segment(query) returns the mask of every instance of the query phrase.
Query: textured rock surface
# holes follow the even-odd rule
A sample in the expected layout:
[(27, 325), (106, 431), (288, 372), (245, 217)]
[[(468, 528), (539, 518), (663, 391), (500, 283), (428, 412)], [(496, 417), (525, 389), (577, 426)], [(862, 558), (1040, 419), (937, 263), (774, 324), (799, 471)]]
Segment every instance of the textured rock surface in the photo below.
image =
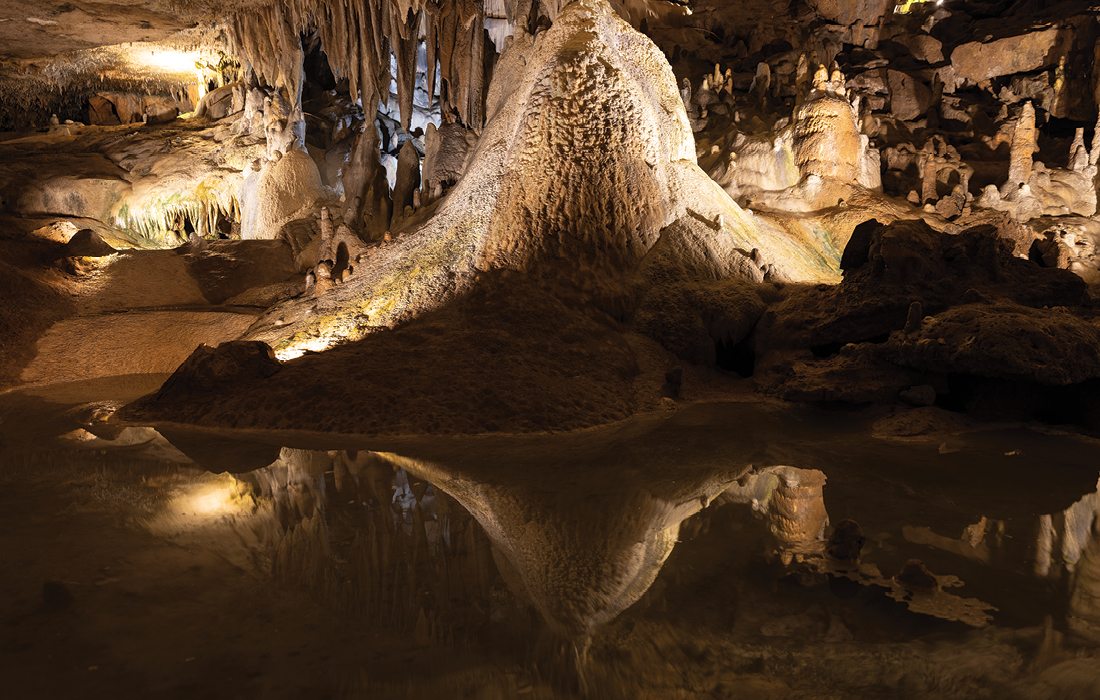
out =
[(171, 400), (175, 396), (184, 396), (192, 392), (211, 392), (232, 383), (266, 378), (282, 369), (270, 347), (263, 343), (255, 341), (232, 341), (222, 343), (214, 347), (204, 344), (197, 347), (162, 386), (157, 395), (160, 400)]
[(303, 150), (293, 149), (274, 162), (267, 163), (257, 172), (246, 174), (241, 203), (241, 237), (245, 239), (271, 240), (280, 239), (286, 224), (304, 214), (309, 215), (326, 195), (316, 164)]
[(1058, 48), (1063, 40), (1061, 30), (1056, 26), (984, 42), (980, 41), (965, 43), (955, 48), (949, 56), (956, 76), (972, 83), (978, 83), (991, 78), (1030, 71), (1052, 65), (1059, 53)]
[(1100, 324), (1083, 320), (1063, 310), (1031, 308), (1008, 304), (978, 305), (971, 304), (954, 308), (926, 319), (917, 333), (895, 335), (889, 342), (899, 364), (919, 369), (1005, 379), (1028, 380), (1043, 384), (1062, 385), (1075, 384), (1100, 377)]
[[(21, 374), (20, 381), (27, 384), (49, 384), (131, 374), (160, 374), (172, 372), (200, 343), (226, 341), (237, 337), (255, 319), (251, 314), (211, 311), (135, 311), (129, 313), (99, 316), (83, 316), (59, 321), (50, 327), (36, 343), (34, 357)], [(78, 346), (70, 342), (75, 336), (83, 340)]]
[[(922, 322), (964, 302), (1060, 306), (1090, 324), (1086, 284), (1099, 280), (1093, 221), (1098, 147), (1092, 137), (1095, 23), (1083, 6), (1002, 8), (866, 1), (728, 5), (698, 0), (690, 13), (665, 0), (446, 2), (379, 0), (353, 7), (328, 0), (240, 1), (224, 7), (177, 5), (179, 18), (223, 17), (226, 54), (189, 52), (214, 47), (201, 27), (184, 43), (119, 45), (59, 58), (47, 72), (24, 62), (14, 105), (27, 98), (41, 134), (3, 141), (2, 200), (30, 238), (10, 247), (35, 281), (77, 300), (79, 318), (50, 332), (53, 347), (92, 316), (125, 310), (222, 313), (210, 305), (230, 303), (259, 318), (242, 336), (270, 343), (280, 358), (302, 363), (300, 378), (356, 361), (350, 348), (321, 362), (340, 343), (359, 349), (388, 332), (387, 351), (399, 355), (403, 330), (427, 317), (436, 333), (492, 306), (486, 290), (506, 295), (511, 284), (549, 319), (553, 307), (606, 344), (617, 379), (604, 385), (582, 372), (572, 390), (592, 380), (597, 396), (572, 427), (627, 414), (648, 403), (634, 389), (667, 375), (690, 386), (694, 363), (751, 375), (788, 398), (855, 401), (943, 400), (947, 388), (885, 357), (891, 332), (923, 333)], [(108, 264), (61, 253), (70, 228), (91, 229), (112, 248), (189, 245), (180, 259), (120, 253)], [(202, 255), (215, 238), (286, 239), (302, 277), (290, 280), (283, 257)], [(501, 329), (496, 356), (558, 347), (552, 321), (522, 341), (509, 339), (503, 311), (486, 317)], [(504, 384), (549, 386), (570, 371), (556, 360), (512, 364)], [(44, 6), (33, 28), (54, 37), (90, 8), (78, 2), (71, 7)], [(65, 120), (90, 112), (101, 122), (169, 119), (186, 105), (198, 106), (197, 117), (164, 125), (88, 127)], [(870, 217), (905, 223), (850, 246), (850, 233)], [(131, 83), (116, 85), (122, 65), (145, 65)], [(137, 9), (121, 4), (96, 9), (102, 19)], [(397, 429), (404, 419), (374, 416), (365, 423)], [(333, 409), (352, 389), (332, 381)], [(269, 261), (281, 272), (260, 279), (253, 268)], [(166, 28), (148, 18), (150, 39)], [(561, 401), (567, 381), (545, 395)]]
[(795, 290), (787, 299), (772, 307), (765, 317), (758, 342), (767, 347), (812, 347), (880, 339), (904, 326), (912, 301), (920, 301), (926, 314), (957, 304), (968, 297), (1006, 297), (1026, 305), (1080, 305), (1087, 299), (1086, 287), (1079, 277), (1012, 257), (1012, 243), (1000, 237), (994, 227), (981, 227), (954, 235), (936, 232), (920, 221), (905, 221), (883, 227), (853, 242), (844, 253), (849, 262), (843, 282), (837, 287), (818, 286)]
[(901, 71), (891, 70), (887, 72), (890, 97), (891, 113), (899, 119), (906, 121), (915, 119), (926, 114), (932, 102), (932, 95), (927, 85)]
[(695, 165), (693, 141), (674, 78), (658, 48), (616, 16), (603, 0), (587, 0), (569, 5), (551, 29), (535, 38), (519, 36), (500, 61), (488, 98), (489, 122), (464, 176), (427, 224), (378, 250), (350, 283), (309, 306), (317, 310), (307, 318), (300, 303), (273, 310), (250, 334), (273, 344), (278, 350), (362, 336), (374, 328), (392, 325), (446, 303), (472, 285), (481, 271), (507, 269), (545, 278), (550, 285), (587, 290), (603, 303), (619, 305), (628, 279), (668, 224), (682, 217), (695, 217), (710, 224), (691, 229), (719, 257), (754, 248), (783, 275), (797, 280), (831, 275), (829, 251), (815, 250), (816, 241), (803, 239), (742, 211)]
[(90, 229), (83, 229), (76, 232), (64, 247), (64, 253), (68, 256), (93, 257), (101, 257), (114, 254), (116, 250), (107, 243), (94, 231)]

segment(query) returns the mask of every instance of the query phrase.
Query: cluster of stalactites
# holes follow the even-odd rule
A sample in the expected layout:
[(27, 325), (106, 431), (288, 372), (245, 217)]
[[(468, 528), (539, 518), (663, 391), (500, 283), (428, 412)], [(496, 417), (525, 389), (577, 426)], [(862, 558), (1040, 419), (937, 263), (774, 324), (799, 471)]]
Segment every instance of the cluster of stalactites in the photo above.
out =
[[(396, 91), (403, 127), (409, 127), (417, 78), (418, 46), (423, 41), (426, 57), (425, 92), (438, 96), (443, 117), (477, 129), (483, 124), (486, 51), (503, 51), (497, 41), (486, 42), (486, 18), (506, 20), (506, 34), (537, 29), (541, 17), (553, 21), (568, 0), (372, 0), (350, 3), (343, 0), (277, 0), (273, 4), (236, 14), (228, 23), (228, 37), (237, 55), (249, 64), (261, 82), (286, 89), (292, 95), (300, 94), (302, 75), (301, 33), (317, 31), (334, 76), (347, 79), (350, 93), (369, 114), (378, 103), (389, 103), (391, 79), (396, 82)], [(637, 6), (650, 13), (650, 6), (665, 0), (640, 0), (635, 3), (619, 1), (621, 12)], [(391, 76), (391, 56), (397, 73)]]
[[(236, 15), (229, 23), (229, 37), (240, 57), (249, 63), (261, 82), (285, 88), (293, 95), (300, 92), (302, 56), (300, 34), (317, 30), (331, 69), (338, 78), (347, 78), (351, 98), (359, 100), (369, 113), (376, 104), (389, 102), (391, 79), (395, 80), (403, 126), (407, 128), (411, 119), (417, 75), (417, 50), (420, 42), (425, 42), (427, 75), (424, 86), (430, 95), (436, 93), (437, 81), (441, 106), (447, 118), (478, 126), (482, 121), (486, 46), (484, 30), (485, 8), (482, 0), (458, 0), (440, 3), (433, 0), (373, 0), (363, 3), (347, 3), (340, 0), (280, 0), (272, 5)], [(397, 73), (391, 77), (391, 56)]]
[(123, 206), (115, 217), (115, 222), (120, 228), (129, 231), (143, 241), (154, 246), (175, 246), (188, 238), (187, 224), (198, 238), (217, 237), (219, 224), (226, 221), (240, 222), (240, 202), (231, 187), (225, 190), (201, 190), (165, 201), (144, 202), (134, 208)]

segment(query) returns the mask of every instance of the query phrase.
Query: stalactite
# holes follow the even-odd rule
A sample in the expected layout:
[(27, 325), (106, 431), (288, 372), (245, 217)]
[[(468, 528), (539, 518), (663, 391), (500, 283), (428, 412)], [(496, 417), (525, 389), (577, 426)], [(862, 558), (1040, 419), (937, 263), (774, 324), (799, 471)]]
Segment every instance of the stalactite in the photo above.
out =
[(394, 24), (391, 34), (393, 38), (397, 69), (396, 79), (399, 110), (402, 128), (408, 132), (412, 115), (417, 71), (417, 28), (420, 23), (420, 15), (407, 15), (403, 21), (397, 16), (391, 13), (391, 20)]
[(129, 231), (137, 237), (156, 245), (175, 245), (185, 238), (183, 232), (188, 223), (199, 238), (217, 235), (219, 221), (239, 222), (240, 218), (240, 204), (231, 187), (224, 191), (207, 188), (201, 188), (195, 192), (173, 195), (163, 199), (141, 201), (122, 205), (115, 216), (115, 225)]
[(273, 86), (285, 86), (292, 95), (300, 91), (301, 33), (317, 31), (335, 77), (347, 79), (352, 98), (361, 100), (365, 111), (389, 100), (391, 53), (397, 68), (396, 80), (402, 124), (407, 128), (411, 119), (417, 74), (417, 47), (424, 41), (428, 63), (425, 89), (431, 94), (438, 79), (443, 97), (443, 110), (468, 125), (481, 126), (484, 82), (484, 8), (482, 0), (459, 0), (442, 4), (434, 0), (374, 0), (362, 4), (333, 0), (286, 0), (235, 15), (226, 28), (231, 46), (258, 78)]

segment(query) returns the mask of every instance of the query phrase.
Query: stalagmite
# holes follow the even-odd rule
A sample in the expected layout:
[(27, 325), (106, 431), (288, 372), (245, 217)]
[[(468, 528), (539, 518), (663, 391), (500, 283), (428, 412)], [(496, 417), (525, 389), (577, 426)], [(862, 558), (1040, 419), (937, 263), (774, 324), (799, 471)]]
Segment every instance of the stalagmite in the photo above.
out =
[(757, 96), (759, 102), (762, 106), (772, 91), (772, 78), (770, 65), (765, 62), (760, 62), (757, 67), (752, 83), (750, 87), (750, 92)]
[(420, 185), (420, 157), (410, 139), (404, 143), (400, 150), (398, 158), (397, 178), (393, 191), (393, 214), (392, 219), (395, 223), (404, 217), (404, 209), (413, 205), (413, 195)]
[(1090, 145), (1089, 158), (1090, 164), (1094, 166), (1100, 167), (1100, 112), (1098, 115), (1094, 128), (1092, 141)]
[(333, 240), (334, 234), (334, 227), (328, 207), (322, 207), (320, 211), (320, 255), (321, 259), (336, 259), (333, 252), (334, 246)]
[(690, 79), (686, 76), (682, 79), (680, 92), (682, 101), (689, 115), (694, 111), (695, 107), (693, 99), (693, 91)]
[(1069, 163), (1070, 169), (1081, 172), (1086, 169), (1090, 164), (1090, 159), (1088, 151), (1085, 147), (1084, 142), (1084, 128), (1076, 128), (1074, 139), (1069, 149)]
[(1013, 129), (1010, 145), (1010, 155), (1008, 175), (1003, 194), (1007, 195), (1016, 189), (1027, 184), (1030, 180), (1033, 166), (1033, 155), (1037, 149), (1037, 136), (1035, 120), (1035, 113), (1033, 104), (1029, 101), (1024, 103), (1023, 107)]
[(429, 202), (441, 196), (445, 188), (458, 182), (465, 170), (468, 158), (476, 143), (477, 138), (474, 133), (455, 123), (449, 123), (437, 129), (431, 124), (425, 136), (425, 152), (423, 166), (422, 189), (426, 196), (423, 201)]

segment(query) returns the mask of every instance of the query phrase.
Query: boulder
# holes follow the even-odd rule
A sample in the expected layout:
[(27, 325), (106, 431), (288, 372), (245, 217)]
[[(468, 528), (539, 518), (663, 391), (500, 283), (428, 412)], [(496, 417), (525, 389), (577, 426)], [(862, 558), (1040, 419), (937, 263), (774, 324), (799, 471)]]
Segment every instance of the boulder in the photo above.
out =
[(889, 91), (887, 80), (887, 69), (883, 68), (873, 68), (854, 75), (847, 83), (849, 88), (864, 94), (887, 94)]
[(875, 226), (871, 222), (858, 227), (843, 254), (844, 280), (836, 287), (821, 285), (796, 289), (763, 316), (757, 338), (757, 351), (780, 348), (811, 348), (826, 356), (848, 342), (884, 341), (890, 332), (904, 328), (913, 302), (919, 300), (926, 315), (969, 301), (1003, 297), (1026, 306), (1079, 306), (1088, 301), (1087, 285), (1072, 272), (1044, 267), (1013, 255), (1014, 243), (992, 225), (978, 226), (953, 235), (936, 231), (920, 220)]
[(813, 7), (819, 16), (844, 26), (850, 26), (859, 21), (868, 26), (879, 23), (895, 3), (894, 0), (810, 0), (809, 4)]
[(246, 172), (241, 203), (241, 239), (275, 240), (282, 238), (284, 227), (292, 221), (312, 214), (326, 195), (319, 171), (314, 160), (304, 150), (294, 149), (272, 162), (268, 162)]
[(197, 110), (198, 114), (213, 120), (222, 119), (233, 112), (233, 95), (236, 84), (232, 83), (212, 90), (204, 95)]
[(281, 366), (270, 346), (260, 341), (228, 341), (214, 347), (205, 344), (198, 346), (195, 350), (163, 384), (156, 394), (157, 401), (180, 395), (187, 395), (197, 392), (215, 392), (231, 384), (270, 377), (280, 370)]
[(135, 93), (117, 92), (105, 92), (100, 95), (111, 102), (122, 124), (141, 122), (144, 113), (143, 102), (143, 96)]
[(980, 41), (964, 43), (954, 48), (950, 58), (957, 79), (976, 84), (992, 78), (1037, 70), (1053, 65), (1064, 52), (1058, 48), (1064, 44), (1063, 32), (1057, 25), (1046, 28), (984, 42)]
[(164, 96), (151, 95), (144, 97), (142, 101), (144, 113), (147, 118), (148, 123), (167, 123), (173, 121), (178, 116), (179, 112), (178, 106), (176, 100), (172, 98)]
[(919, 333), (895, 334), (889, 342), (894, 361), (903, 366), (945, 374), (960, 374), (1001, 379), (1030, 381), (1038, 384), (1059, 386), (1079, 383), (1100, 377), (1100, 324), (1090, 322), (1061, 309), (1037, 309), (1009, 303), (970, 304), (951, 309), (925, 320)]
[(925, 63), (933, 64), (942, 62), (944, 58), (941, 42), (931, 35), (921, 33), (896, 37), (895, 40), (906, 47), (914, 58)]
[(65, 257), (101, 257), (114, 254), (119, 252), (108, 244), (92, 229), (81, 229), (73, 235), (63, 248)]
[(890, 105), (891, 113), (897, 118), (904, 121), (912, 120), (926, 114), (932, 102), (932, 94), (928, 86), (905, 73), (895, 70), (889, 70), (887, 74), (890, 94)]
[(88, 100), (88, 123), (92, 125), (118, 125), (120, 121), (112, 102), (101, 95), (92, 95)]

